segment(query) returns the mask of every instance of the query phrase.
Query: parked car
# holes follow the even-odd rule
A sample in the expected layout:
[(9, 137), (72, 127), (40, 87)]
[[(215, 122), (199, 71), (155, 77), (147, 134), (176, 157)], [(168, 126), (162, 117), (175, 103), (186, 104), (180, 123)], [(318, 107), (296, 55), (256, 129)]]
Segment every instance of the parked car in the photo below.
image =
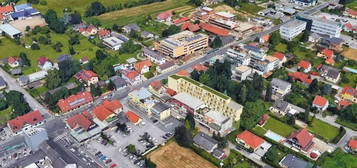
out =
[(116, 168), (117, 166), (115, 163), (111, 165), (110, 168)]
[(108, 159), (104, 162), (107, 164), (108, 164), (113, 161), (110, 159)]

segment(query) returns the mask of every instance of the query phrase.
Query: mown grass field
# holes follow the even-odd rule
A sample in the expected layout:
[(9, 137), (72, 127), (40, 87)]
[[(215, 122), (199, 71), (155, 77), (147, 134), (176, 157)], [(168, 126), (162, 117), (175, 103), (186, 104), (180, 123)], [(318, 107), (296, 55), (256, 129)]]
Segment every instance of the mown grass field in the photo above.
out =
[(296, 130), (296, 129), (280, 121), (275, 119), (272, 117), (270, 117), (266, 122), (264, 126), (263, 126), (266, 130), (270, 130), (284, 137), (288, 137), (292, 132)]
[(317, 119), (314, 119), (311, 124), (312, 125), (308, 126), (308, 129), (311, 133), (319, 135), (325, 138), (329, 141), (333, 140), (339, 133), (339, 129), (329, 124)]
[(357, 157), (350, 154), (343, 152), (339, 147), (336, 151), (322, 159), (322, 162), (321, 167), (326, 168), (356, 168), (357, 166)]
[[(32, 5), (42, 13), (44, 14), (48, 9), (52, 9), (56, 11), (59, 15), (63, 15), (63, 11), (64, 9), (69, 8), (73, 11), (77, 11), (83, 14), (93, 1), (94, 2), (99, 0), (46, 0), (47, 4), (48, 5), (34, 4), (36, 5)], [(128, 3), (126, 2), (139, 1), (137, 0), (100, 0), (100, 2), (106, 7), (121, 4)], [(20, 0), (20, 2), (18, 4), (27, 2), (25, 1), (27, 0)]]
[(167, 1), (153, 3), (151, 4), (125, 9), (111, 12), (95, 17), (96, 18), (101, 21), (101, 23), (105, 26), (110, 26), (114, 24), (115, 23), (119, 25), (124, 25), (129, 23), (142, 22), (149, 16), (150, 16), (155, 19), (157, 14), (161, 12), (174, 9), (175, 10), (182, 10), (179, 8), (187, 8), (191, 6), (187, 5), (188, 0), (165, 0)]
[(2, 126), (6, 126), (7, 121), (11, 119), (10, 118), (12, 108), (10, 107), (7, 108), (7, 109), (0, 111), (0, 127)]
[(184, 148), (180, 146), (175, 142), (170, 142), (164, 146), (159, 148), (152, 152), (147, 156), (150, 160), (156, 164), (158, 168), (185, 168), (215, 168), (216, 166), (201, 157), (194, 152), (187, 148)]

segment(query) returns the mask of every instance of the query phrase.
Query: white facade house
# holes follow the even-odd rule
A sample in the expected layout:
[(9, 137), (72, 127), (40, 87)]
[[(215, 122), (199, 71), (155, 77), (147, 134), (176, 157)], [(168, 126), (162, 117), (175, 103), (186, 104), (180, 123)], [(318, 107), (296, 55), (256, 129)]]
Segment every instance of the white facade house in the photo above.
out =
[(115, 37), (111, 37), (103, 39), (103, 44), (107, 47), (113, 50), (119, 50), (121, 46), (124, 42), (121, 40)]
[(281, 38), (285, 39), (286, 40), (290, 41), (294, 38), (296, 37), (306, 29), (306, 25), (307, 23), (303, 21), (299, 20), (295, 20), (290, 22), (280, 27), (280, 32)]
[(297, 4), (301, 6), (305, 6), (308, 7), (316, 5), (317, 1), (318, 0), (290, 0), (290, 2)]
[(331, 37), (340, 37), (341, 32), (342, 30), (342, 26), (340, 23), (333, 21), (325, 19), (315, 18), (314, 19), (313, 17), (312, 22), (311, 32), (314, 33), (327, 35)]

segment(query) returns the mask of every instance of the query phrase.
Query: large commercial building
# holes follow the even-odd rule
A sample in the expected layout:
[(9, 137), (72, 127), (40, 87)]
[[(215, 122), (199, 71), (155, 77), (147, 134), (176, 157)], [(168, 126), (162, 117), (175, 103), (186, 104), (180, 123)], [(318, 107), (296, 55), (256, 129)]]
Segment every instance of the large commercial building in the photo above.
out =
[(173, 75), (168, 78), (168, 87), (179, 93), (185, 92), (196, 98), (197, 98), (205, 103), (210, 108), (218, 112), (223, 113), (223, 115), (227, 116), (236, 121), (240, 120), (240, 116), (242, 112), (243, 108), (243, 106), (239, 104), (234, 101), (229, 97), (228, 96), (213, 89), (198, 82), (186, 77), (174, 75)]
[(340, 37), (340, 34), (342, 30), (342, 26), (340, 23), (333, 21), (325, 19), (315, 18), (313, 18), (311, 30), (311, 32), (319, 34), (322, 34), (327, 35), (331, 37)]
[(169, 56), (176, 58), (181, 56), (188, 55), (205, 48), (208, 47), (208, 36), (204, 34), (196, 34), (189, 31), (184, 31), (179, 33), (178, 33), (160, 41), (154, 44), (156, 50), (157, 50), (164, 55)]
[(294, 20), (280, 27), (280, 34), (283, 39), (290, 41), (301, 33), (306, 29), (306, 25), (307, 23), (303, 21), (299, 20)]
[(302, 6), (312, 6), (316, 5), (317, 1), (318, 0), (290, 0), (291, 2)]

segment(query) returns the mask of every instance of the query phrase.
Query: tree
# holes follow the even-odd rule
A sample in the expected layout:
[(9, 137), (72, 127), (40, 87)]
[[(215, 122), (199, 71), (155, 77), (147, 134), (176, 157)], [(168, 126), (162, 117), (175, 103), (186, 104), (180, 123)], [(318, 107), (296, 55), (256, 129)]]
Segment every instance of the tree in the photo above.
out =
[(281, 38), (279, 32), (275, 31), (277, 32), (272, 33), (270, 39), (269, 37), (269, 41), (272, 46), (273, 47), (274, 47), (280, 43), (281, 42)]
[(129, 153), (134, 154), (135, 154), (137, 150), (136, 149), (135, 145), (131, 144), (126, 147)]
[(357, 104), (352, 104), (354, 105), (350, 105), (342, 109), (339, 115), (340, 115), (342, 119), (349, 121), (353, 123), (357, 123)]
[(194, 115), (191, 113), (187, 113), (185, 120), (185, 122), (189, 123), (188, 124), (188, 127), (187, 128), (191, 130), (194, 130), (195, 128), (195, 124)]
[(31, 45), (31, 49), (34, 50), (39, 50), (40, 48), (40, 46), (38, 44), (34, 43)]
[(270, 102), (272, 99), (272, 87), (270, 83), (269, 82), (268, 88), (267, 86), (265, 97), (265, 101), (266, 101)]
[(77, 12), (75, 12), (71, 14), (71, 18), (70, 23), (73, 24), (80, 24), (82, 21), (81, 14), (80, 13), (76, 11)]
[(194, 69), (190, 74), (191, 78), (194, 80), (198, 81), (200, 76), (200, 73)]
[(201, 1), (203, 0), (189, 0), (189, 3), (196, 6), (201, 6), (203, 2)]
[(90, 91), (92, 96), (95, 97), (100, 96), (102, 93), (101, 88), (97, 85), (93, 84), (91, 85), (90, 86)]
[(217, 135), (214, 131), (212, 137), (212, 138), (218, 141), (218, 148), (222, 148), (221, 149), (225, 148), (228, 144), (228, 142), (226, 138), (221, 136), (219, 133)]
[(26, 26), (25, 32), (26, 30), (26, 32), (30, 31), (31, 27), (30, 29), (30, 26)]
[(308, 124), (309, 124), (310, 108), (309, 106), (306, 110), (305, 108), (304, 118), (304, 122)]
[(318, 90), (318, 83), (317, 79), (314, 79), (310, 85), (309, 86), (308, 91), (313, 94), (314, 92), (315, 94)]
[(91, 2), (90, 8), (89, 6), (85, 13), (86, 16), (88, 17), (93, 16), (97, 16), (102, 14), (106, 12), (106, 9), (103, 4), (97, 1), (92, 3)]
[(65, 31), (65, 26), (63, 22), (59, 18), (58, 20), (57, 14), (53, 9), (49, 9), (44, 16), (45, 20), (48, 24), (50, 29), (56, 32), (57, 33), (61, 33), (62, 35)]
[(215, 48), (219, 48), (223, 46), (223, 43), (220, 37), (218, 36), (216, 36), (212, 42), (211, 45), (211, 47), (215, 49)]
[(155, 163), (153, 163), (150, 159), (146, 158), (145, 159), (145, 164), (146, 168), (156, 168), (157, 167)]
[(50, 70), (49, 69), (48, 74), (46, 78), (46, 87), (51, 90), (56, 88), (60, 86), (61, 84), (61, 80), (59, 72), (57, 69), (52, 69), (54, 70)]
[(287, 117), (287, 121), (288, 125), (295, 125), (295, 116), (294, 115), (290, 115)]
[(189, 147), (192, 145), (193, 141), (193, 139), (191, 131), (184, 126), (179, 126), (175, 128), (175, 133), (174, 137), (176, 141), (180, 146)]
[(247, 99), (248, 91), (246, 86), (244, 85), (240, 88), (238, 96), (239, 103), (244, 104), (245, 104), (245, 103)]
[(20, 58), (23, 65), (27, 66), (31, 66), (31, 62), (30, 61), (27, 57), (27, 54), (22, 52), (20, 54)]
[(65, 60), (58, 63), (59, 68), (59, 72), (61, 79), (62, 82), (66, 82), (76, 73), (80, 70), (80, 65), (78, 61), (66, 60)]
[(96, 53), (96, 59), (100, 61), (105, 59), (106, 57), (107, 59), (107, 54), (105, 53), (101, 50), (97, 50)]
[(241, 117), (243, 120), (240, 121), (240, 125), (242, 129), (247, 130), (249, 130), (253, 128), (257, 123), (261, 117), (265, 112), (265, 106), (263, 101), (262, 100), (258, 100), (254, 102), (247, 102), (244, 107)]
[(273, 163), (278, 163), (279, 161), (279, 149), (275, 146), (277, 145), (273, 145), (267, 152), (264, 156), (264, 160), (265, 159)]
[(327, 84), (324, 84), (320, 90), (320, 93), (323, 97), (325, 95), (329, 95), (331, 93), (332, 89), (331, 85)]
[(141, 46), (139, 44), (135, 44), (133, 40), (129, 40), (129, 41), (124, 43), (119, 50), (120, 53), (133, 53), (141, 49)]
[(70, 45), (69, 50), (70, 55), (74, 55), (76, 53), (72, 45), (71, 47)]
[(307, 42), (309, 40), (310, 32), (311, 31), (305, 30), (303, 33), (303, 34), (300, 39), (301, 42)]
[(5, 93), (5, 97), (9, 105), (13, 108), (13, 112), (11, 114), (11, 118), (15, 118), (15, 117), (23, 115), (31, 111), (31, 109), (29, 105), (23, 96), (24, 95), (20, 92), (14, 90), (8, 91), (10, 92)]
[(178, 26), (174, 25), (170, 25), (167, 29), (162, 32), (162, 37), (167, 37), (174, 34), (179, 33), (181, 30), (182, 29)]
[(7, 109), (8, 108), (8, 104), (6, 100), (3, 98), (1, 99), (0, 100), (0, 109), (1, 111)]
[(113, 31), (120, 32), (122, 31), (121, 27), (116, 24), (113, 24), (112, 29)]
[(234, 7), (238, 6), (238, 5), (240, 1), (238, 0), (223, 0), (224, 3), (234, 8)]
[(70, 39), (68, 41), (69, 45), (73, 46), (72, 45), (80, 44), (80, 40), (79, 40), (78, 36), (74, 36), (70, 37)]

